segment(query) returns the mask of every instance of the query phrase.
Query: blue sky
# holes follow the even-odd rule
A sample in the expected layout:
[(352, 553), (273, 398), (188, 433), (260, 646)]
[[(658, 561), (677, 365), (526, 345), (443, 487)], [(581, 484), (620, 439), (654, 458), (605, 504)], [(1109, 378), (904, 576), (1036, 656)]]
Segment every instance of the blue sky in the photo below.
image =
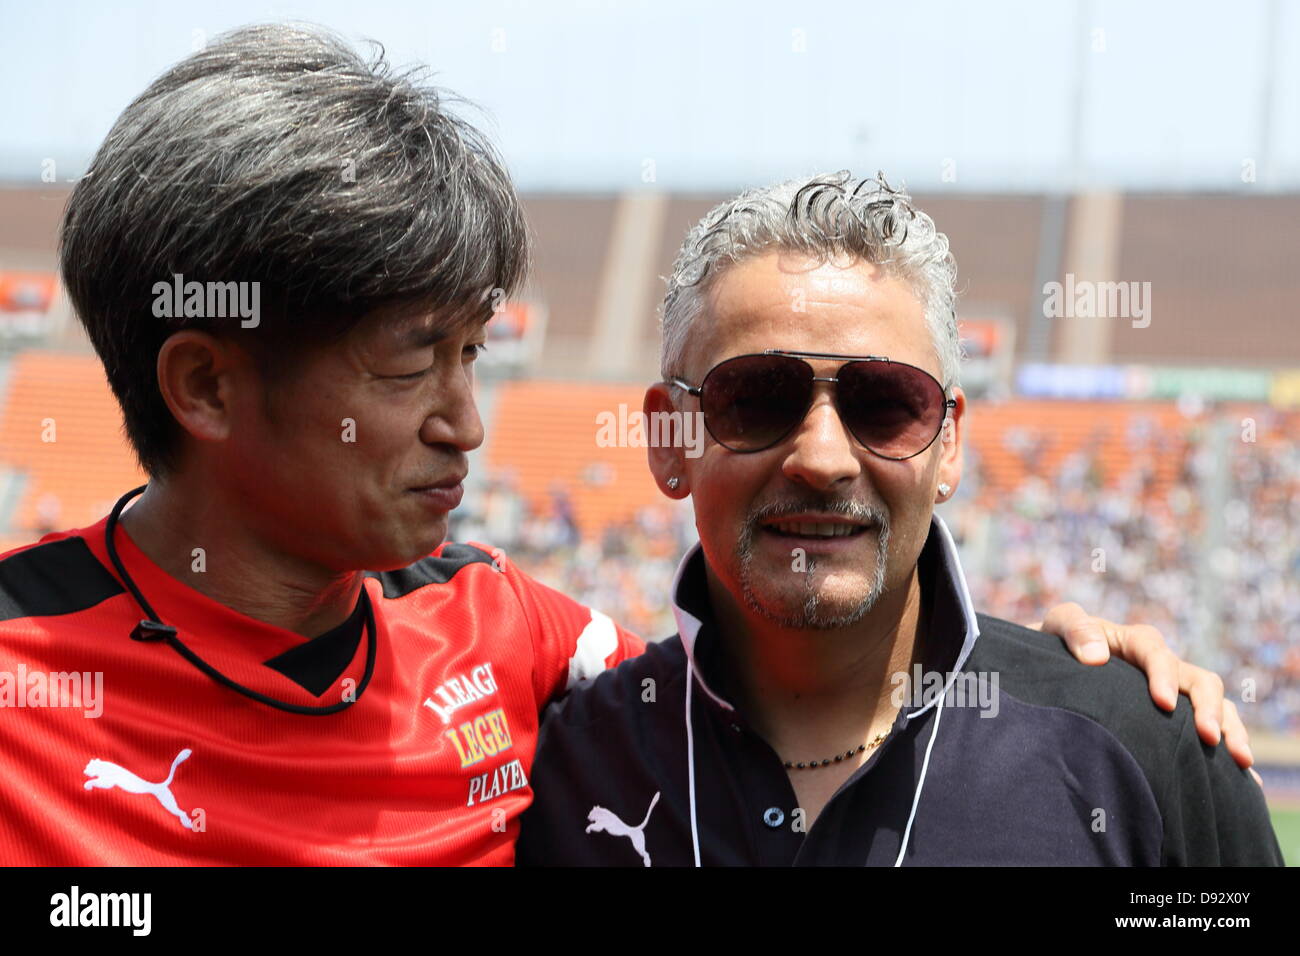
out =
[[(55, 158), (60, 178), (78, 175), (119, 112), (157, 74), (205, 39), (241, 23), (295, 18), (325, 24), (354, 40), (377, 39), (396, 63), (427, 62), (437, 81), (483, 106), (487, 125), (524, 190), (605, 191), (641, 188), (717, 192), (823, 169), (882, 170), (916, 190), (1026, 190), (1115, 185), (1135, 189), (1300, 190), (1300, 4), (1259, 0), (1227, 2), (1109, 2), (1102, 0), (883, 3), (554, 0), (275, 3), (226, 0), (219, 4), (175, 2), (33, 4), (2, 0), (0, 180), (38, 180), (43, 158)], [(1257, 182), (1242, 184), (1245, 162), (1254, 162)]]

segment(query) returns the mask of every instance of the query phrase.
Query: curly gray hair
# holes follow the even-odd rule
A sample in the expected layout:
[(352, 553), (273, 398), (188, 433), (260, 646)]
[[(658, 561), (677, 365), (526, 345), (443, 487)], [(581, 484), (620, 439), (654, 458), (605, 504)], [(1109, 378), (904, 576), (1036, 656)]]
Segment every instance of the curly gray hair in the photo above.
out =
[(892, 188), (882, 177), (855, 179), (848, 170), (751, 190), (715, 207), (689, 231), (675, 260), (662, 310), (661, 374), (667, 379), (679, 375), (690, 328), (702, 312), (710, 287), (729, 264), (772, 250), (799, 252), (820, 261), (846, 254), (883, 267), (909, 285), (923, 305), (946, 389), (958, 383), (961, 352), (955, 313), (956, 265), (947, 240), (928, 215), (913, 207), (906, 191)]

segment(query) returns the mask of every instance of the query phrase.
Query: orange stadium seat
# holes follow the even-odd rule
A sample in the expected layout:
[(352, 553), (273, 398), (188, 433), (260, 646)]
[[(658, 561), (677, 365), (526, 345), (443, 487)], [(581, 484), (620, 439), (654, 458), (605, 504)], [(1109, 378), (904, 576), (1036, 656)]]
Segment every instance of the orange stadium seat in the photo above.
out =
[[(1167, 489), (1176, 480), (1186, 449), (1186, 420), (1173, 402), (1132, 402), (1017, 399), (996, 404), (974, 404), (967, 417), (965, 442), (977, 448), (983, 461), (985, 481), (996, 491), (1012, 491), (1028, 477), (1026, 462), (1008, 446), (1007, 439), (1017, 428), (1044, 441), (1038, 471), (1052, 476), (1071, 453), (1092, 447), (1102, 474), (1102, 486), (1111, 485), (1134, 464), (1134, 456), (1127, 443), (1131, 423), (1141, 415), (1149, 419), (1159, 437), (1152, 447), (1151, 463), (1155, 470), (1156, 489)], [(1167, 443), (1161, 452), (1160, 440)]]
[(13, 359), (4, 396), (0, 396), (0, 470), (17, 472), (26, 478), (20, 499), (9, 519), (0, 547), (11, 547), (31, 541), (46, 530), (88, 526), (103, 517), (120, 494), (145, 480), (123, 433), (121, 412), (107, 384), (100, 361), (94, 356), (26, 350)]
[(584, 536), (596, 533), (608, 525), (634, 517), (641, 509), (667, 504), (650, 477), (645, 447), (598, 447), (597, 442), (597, 416), (604, 412), (618, 413), (620, 403), (626, 405), (629, 414), (642, 408), (643, 385), (527, 381), (503, 383), (497, 395), (494, 423), (489, 426), (485, 453), (489, 469), (514, 473), (519, 491), (533, 508), (548, 514), (554, 485), (564, 485), (571, 494), (575, 519)]

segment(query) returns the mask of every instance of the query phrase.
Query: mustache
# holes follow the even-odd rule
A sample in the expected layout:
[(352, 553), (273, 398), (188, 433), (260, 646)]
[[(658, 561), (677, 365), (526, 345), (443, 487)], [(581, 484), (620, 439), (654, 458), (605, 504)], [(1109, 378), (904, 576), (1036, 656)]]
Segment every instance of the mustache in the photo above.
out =
[(410, 485), (407, 487), (427, 487), (440, 484), (457, 475), (467, 476), (470, 469), (466, 457), (461, 455), (446, 463), (443, 467), (441, 474)]
[(755, 530), (764, 522), (810, 511), (841, 516), (865, 524), (873, 525), (888, 531), (890, 520), (889, 510), (881, 506), (835, 497), (816, 496), (797, 499), (788, 499), (769, 503), (751, 511), (746, 518), (746, 531)]

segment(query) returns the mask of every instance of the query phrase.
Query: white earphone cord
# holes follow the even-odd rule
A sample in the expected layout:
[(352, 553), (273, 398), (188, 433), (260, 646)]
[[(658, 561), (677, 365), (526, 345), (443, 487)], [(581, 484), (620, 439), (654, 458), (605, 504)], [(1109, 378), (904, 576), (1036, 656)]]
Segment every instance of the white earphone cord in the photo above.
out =
[(893, 867), (901, 867), (908, 844), (920, 797), (925, 780), (932, 750), (936, 739), (943, 706), (943, 699), (947, 689), (946, 685), (937, 703), (933, 730), (925, 752), (920, 779), (914, 794), (914, 798), (897, 859)]
[(685, 719), (687, 742), (688, 766), (688, 790), (694, 865), (697, 869), (701, 866), (697, 819), (694, 762), (693, 731), (691, 717), (692, 688), (694, 680), (692, 664), (688, 657), (687, 666), (685, 700)]

